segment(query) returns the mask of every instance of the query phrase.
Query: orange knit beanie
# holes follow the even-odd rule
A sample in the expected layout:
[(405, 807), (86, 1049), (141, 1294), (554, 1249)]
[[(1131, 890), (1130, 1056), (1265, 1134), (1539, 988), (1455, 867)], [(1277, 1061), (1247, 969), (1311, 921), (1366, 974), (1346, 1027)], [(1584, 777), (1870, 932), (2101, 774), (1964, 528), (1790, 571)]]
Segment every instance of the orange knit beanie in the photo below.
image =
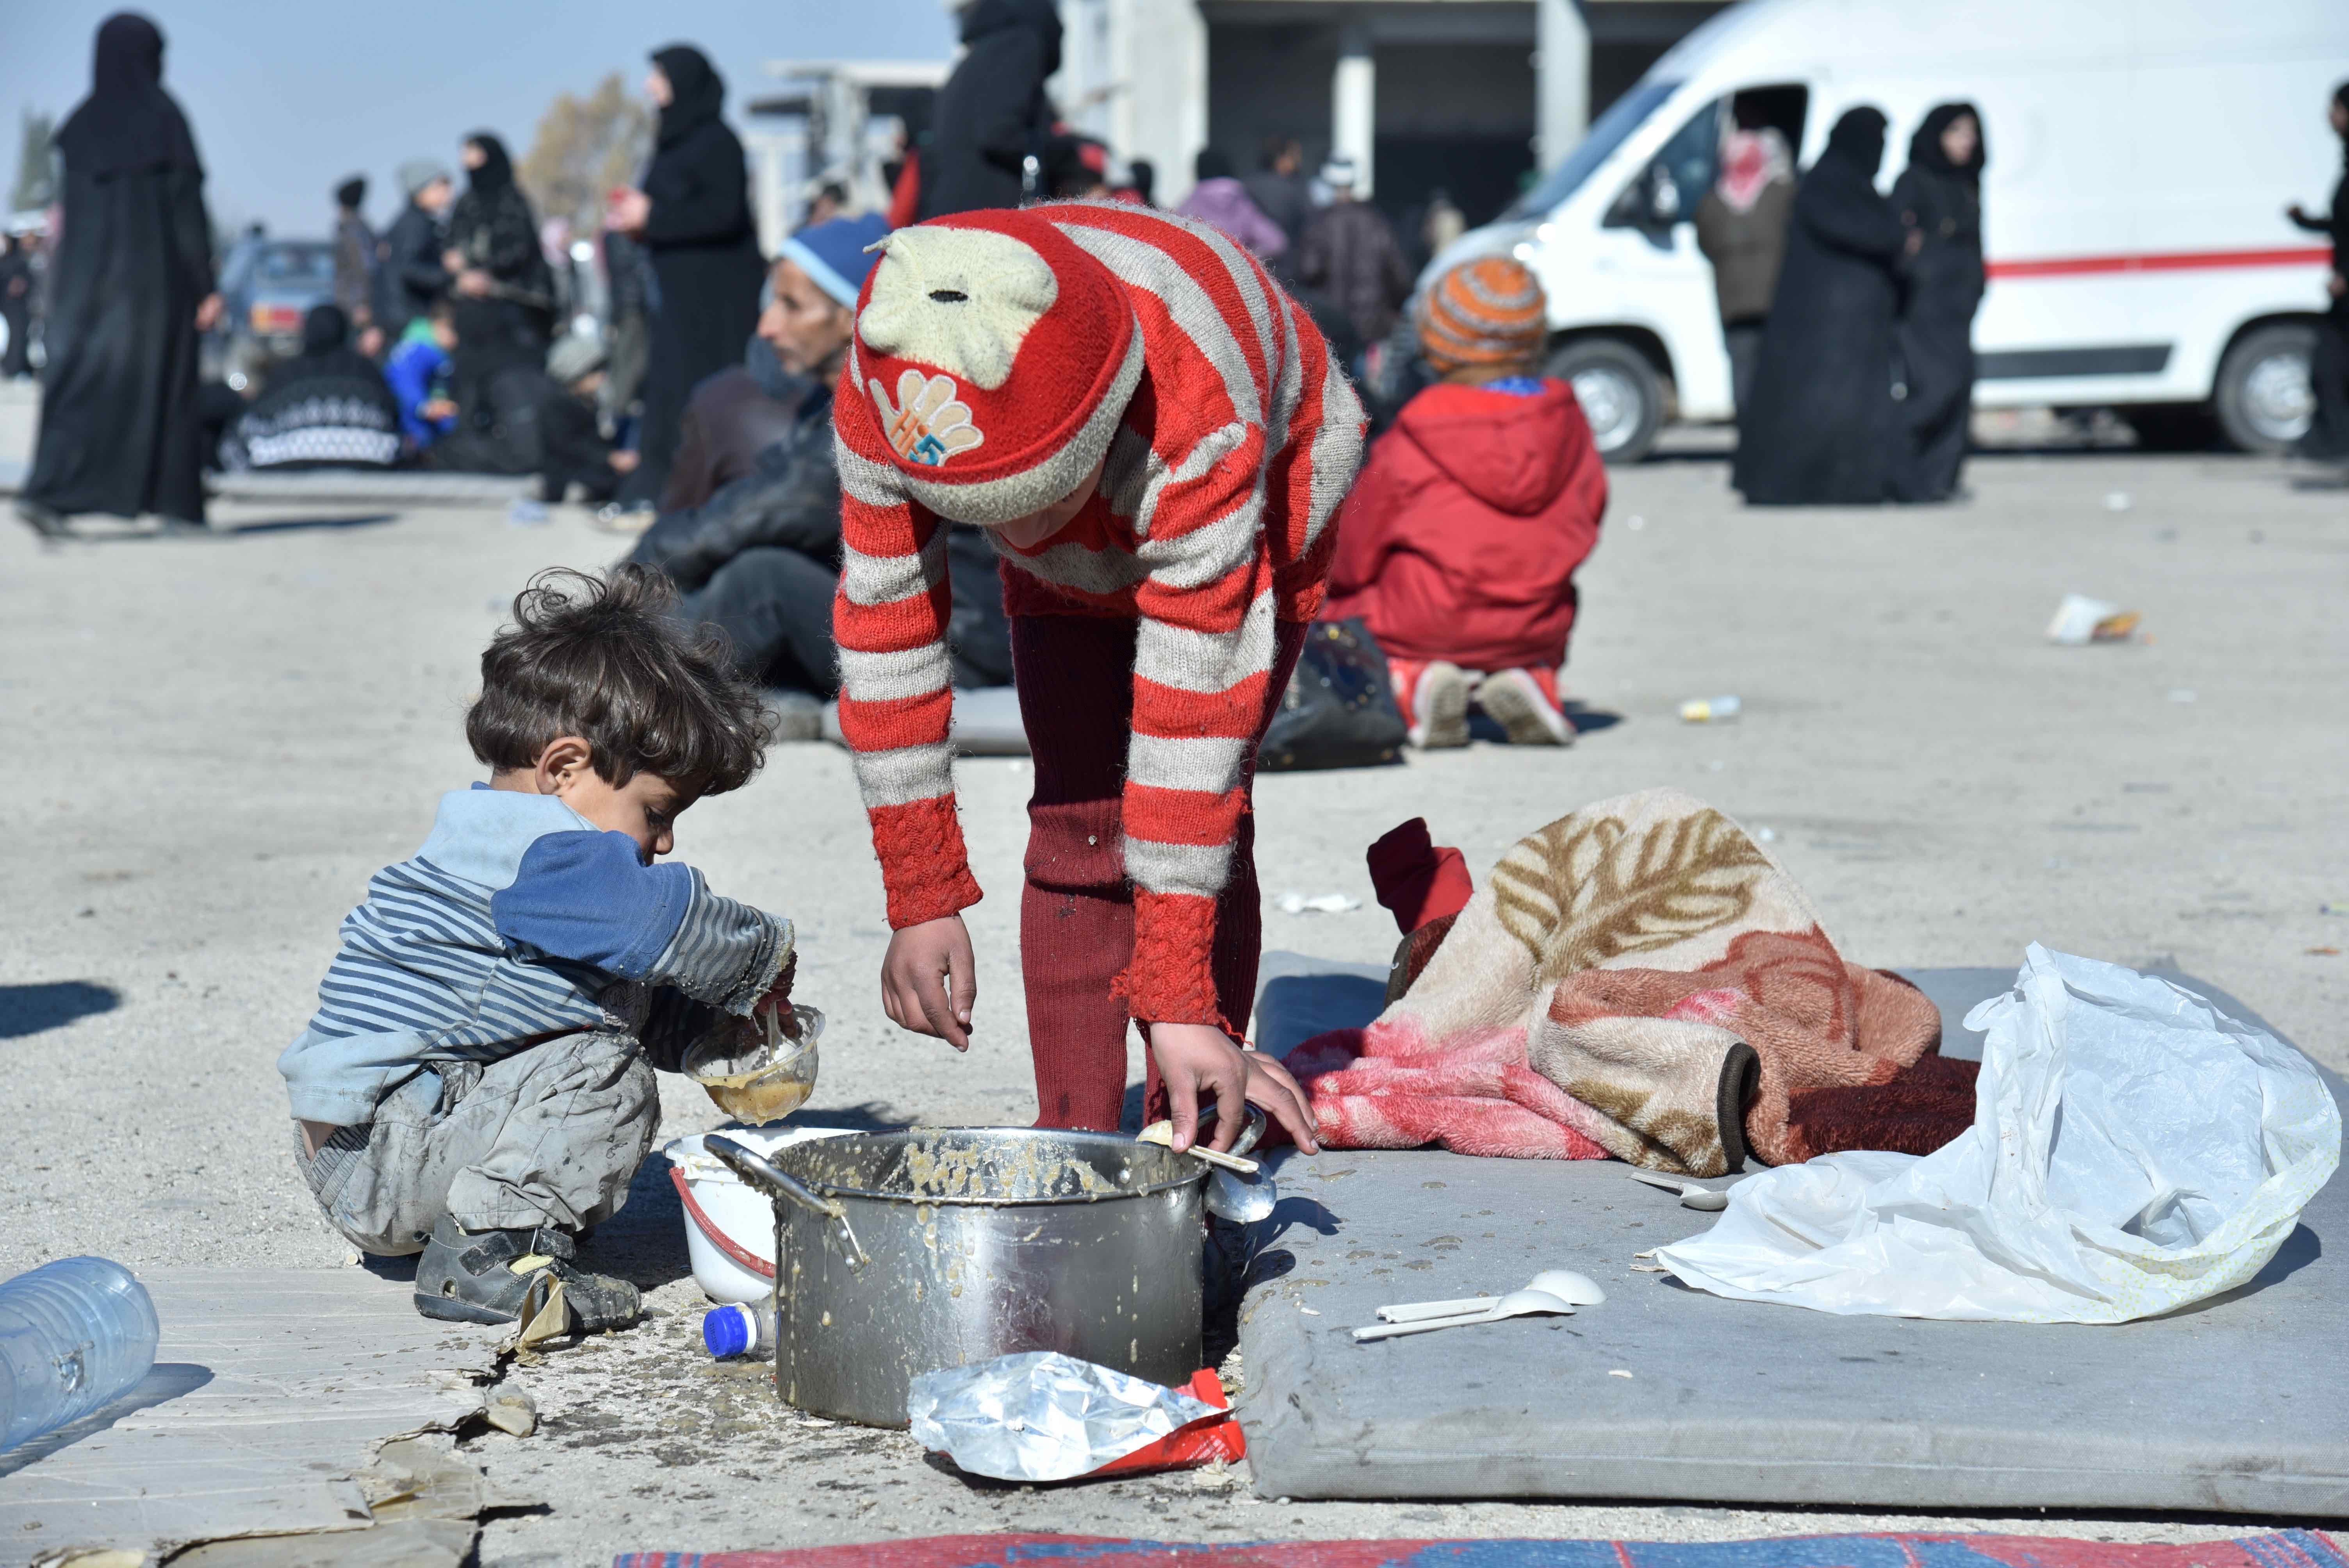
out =
[(1420, 311), (1419, 337), (1423, 355), (1438, 375), (1467, 367), (1504, 365), (1531, 359), (1539, 350), (1547, 331), (1546, 301), (1541, 285), (1526, 267), (1506, 256), (1489, 256), (1462, 263), (1449, 270), (1429, 289)]

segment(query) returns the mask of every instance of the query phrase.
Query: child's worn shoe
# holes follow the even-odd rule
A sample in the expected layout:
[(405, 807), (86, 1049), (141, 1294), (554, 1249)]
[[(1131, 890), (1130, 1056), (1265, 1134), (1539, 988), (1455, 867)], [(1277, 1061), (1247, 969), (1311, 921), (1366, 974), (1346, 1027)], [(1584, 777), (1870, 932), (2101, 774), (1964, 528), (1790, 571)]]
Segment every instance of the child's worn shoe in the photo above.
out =
[(1557, 692), (1555, 672), (1543, 668), (1514, 668), (1485, 675), (1475, 696), (1488, 716), (1506, 730), (1512, 745), (1571, 745), (1577, 733), (1564, 712)]
[(1396, 702), (1406, 722), (1408, 743), (1422, 749), (1465, 747), (1469, 740), (1467, 717), (1471, 690), (1467, 677), (1459, 667), (1448, 662), (1389, 659), (1390, 674)]
[(431, 1318), (486, 1324), (515, 1323), (533, 1283), (543, 1274), (561, 1282), (573, 1328), (581, 1334), (624, 1327), (636, 1321), (642, 1305), (637, 1288), (627, 1281), (576, 1268), (574, 1237), (556, 1227), (467, 1232), (451, 1216), (441, 1216), (419, 1260), (413, 1296), (419, 1314)]

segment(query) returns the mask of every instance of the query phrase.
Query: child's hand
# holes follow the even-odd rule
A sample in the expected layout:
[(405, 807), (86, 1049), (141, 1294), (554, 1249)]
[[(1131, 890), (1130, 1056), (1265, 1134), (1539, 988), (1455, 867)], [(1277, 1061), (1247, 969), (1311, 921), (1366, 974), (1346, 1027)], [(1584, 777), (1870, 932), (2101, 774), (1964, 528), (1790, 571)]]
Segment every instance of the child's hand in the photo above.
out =
[(777, 1013), (788, 1026), (792, 1022), (792, 992), (796, 974), (797, 954), (795, 950), (788, 957), (770, 988), (753, 1006), (750, 1013), (753, 1017), (763, 1012)]
[(1253, 1103), (1281, 1123), (1302, 1150), (1317, 1153), (1316, 1121), (1304, 1091), (1278, 1062), (1259, 1053), (1241, 1050), (1222, 1030), (1211, 1026), (1159, 1023), (1150, 1026), (1151, 1047), (1168, 1092), (1174, 1150), (1186, 1150), (1195, 1141), (1202, 1091), (1212, 1093), (1216, 1102), (1217, 1124), (1210, 1147), (1227, 1151), (1245, 1123), (1245, 1106)]
[(945, 1039), (957, 1050), (968, 1050), (976, 990), (975, 960), (968, 934), (958, 914), (904, 928), (895, 932), (885, 957), (881, 979), (885, 1012), (903, 1028)]

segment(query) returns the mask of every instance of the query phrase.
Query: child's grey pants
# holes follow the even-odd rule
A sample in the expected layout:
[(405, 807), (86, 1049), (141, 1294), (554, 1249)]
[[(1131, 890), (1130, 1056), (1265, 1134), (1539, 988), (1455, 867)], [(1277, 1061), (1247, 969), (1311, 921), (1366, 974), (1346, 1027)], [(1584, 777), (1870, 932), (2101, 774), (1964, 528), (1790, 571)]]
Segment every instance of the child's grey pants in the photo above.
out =
[(374, 1255), (418, 1253), (444, 1212), (470, 1231), (554, 1225), (572, 1230), (602, 1222), (618, 1211), (657, 1130), (660, 1110), (654, 1071), (633, 1034), (600, 1029), (564, 1036), (483, 1066), (451, 1062), (418, 1076), (379, 1102), (372, 1123), (336, 1130), (314, 1159), (299, 1156), (307, 1182), (330, 1222), (357, 1247)]

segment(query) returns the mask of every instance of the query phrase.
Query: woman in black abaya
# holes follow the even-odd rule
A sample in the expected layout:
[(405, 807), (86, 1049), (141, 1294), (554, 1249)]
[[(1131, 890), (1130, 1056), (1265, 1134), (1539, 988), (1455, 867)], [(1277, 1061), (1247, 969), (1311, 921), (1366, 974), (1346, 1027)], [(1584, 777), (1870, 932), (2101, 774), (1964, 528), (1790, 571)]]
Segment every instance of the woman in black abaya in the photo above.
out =
[(159, 514), (170, 531), (203, 526), (202, 445), (197, 376), (198, 338), (219, 316), (201, 163), (183, 115), (160, 85), (164, 39), (148, 18), (126, 12), (109, 18), (97, 33), (92, 91), (55, 136), (65, 168), (61, 243), (52, 264), (41, 416), (36, 457), (16, 510), (37, 532), (55, 536), (75, 513)]
[(647, 503), (659, 494), (673, 461), (688, 398), (698, 382), (741, 362), (757, 319), (764, 271), (750, 203), (744, 154), (738, 138), (720, 118), (725, 84), (698, 49), (677, 44), (657, 52), (646, 90), (660, 109), (656, 149), (640, 190), (624, 192), (615, 201), (614, 227), (635, 232), (647, 248), (657, 284), (658, 304), (651, 319), (639, 464), (624, 491), (625, 500)]
[(450, 274), (458, 345), (452, 356), (452, 391), (466, 426), (477, 426), (489, 418), (488, 385), (500, 372), (518, 365), (539, 367), (547, 353), (554, 314), (554, 283), (541, 248), (536, 219), (523, 192), (516, 185), (509, 155), (498, 136), (482, 130), (466, 139), (461, 159), (469, 172), (468, 187), (452, 208), (444, 266)]
[(1930, 110), (1912, 139), (1909, 165), (1894, 186), (1891, 200), (1916, 247), (1909, 263), (1907, 296), (1897, 331), (1901, 373), (1908, 391), (1900, 409), (1909, 438), (1904, 463), (1895, 475), (1895, 498), (1909, 502), (1946, 500), (1956, 493), (1968, 439), (1975, 366), (1970, 330), (1985, 287), (1980, 182), (1987, 153), (1978, 112), (1971, 103), (1942, 104)]
[(1755, 376), (1753, 410), (1742, 415), (1733, 482), (1750, 504), (1875, 504), (1888, 500), (1904, 446), (1892, 390), (1893, 332), (1905, 232), (1894, 208), (1873, 186), (1884, 149), (1886, 117), (1870, 107), (1847, 111), (1836, 124), (1822, 155), (1801, 180), (1794, 202), (1784, 260)]

